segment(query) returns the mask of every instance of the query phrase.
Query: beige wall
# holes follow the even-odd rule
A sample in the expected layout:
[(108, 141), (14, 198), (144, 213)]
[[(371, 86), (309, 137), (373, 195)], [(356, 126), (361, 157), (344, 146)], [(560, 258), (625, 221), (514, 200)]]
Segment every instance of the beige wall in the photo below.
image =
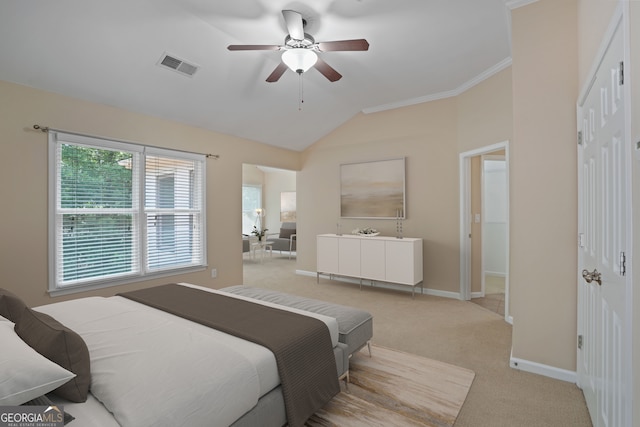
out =
[(209, 267), (218, 268), (218, 279), (211, 279), (210, 270), (68, 296), (55, 298), (55, 301), (89, 295), (106, 295), (170, 281), (186, 281), (216, 288), (242, 283), (242, 265), (240, 231), (242, 163), (258, 163), (274, 167), (293, 169), (299, 169), (300, 153), (280, 149), (169, 121), (95, 104), (0, 81), (0, 197), (2, 201), (2, 240), (0, 244), (0, 269), (3, 275), (2, 286), (23, 296), (29, 304), (36, 305), (52, 302), (47, 293), (47, 136), (31, 129), (33, 124), (141, 143), (221, 155), (219, 160), (207, 159), (207, 234)]
[(296, 192), (296, 172), (292, 171), (282, 171), (270, 170), (265, 175), (265, 196), (266, 202), (265, 206), (266, 210), (266, 223), (270, 234), (274, 233), (279, 234), (281, 222), (280, 216), (281, 200), (281, 192)]
[(512, 138), (513, 131), (512, 100), (512, 69), (509, 67), (463, 93), (457, 97), (457, 110), (458, 152), (464, 152), (501, 142), (508, 141)]
[(619, 2), (618, 0), (577, 0), (578, 22), (578, 64), (579, 90), (583, 89), (589, 74), (592, 70), (593, 63), (601, 44), (604, 35), (608, 27), (614, 11)]
[(576, 137), (577, 61), (578, 53), (576, 0), (542, 0), (512, 11), (513, 79), (513, 146), (511, 151), (510, 190), (511, 223), (510, 244), (510, 262), (511, 306), (514, 317), (513, 330), (513, 356), (519, 358), (572, 371), (576, 368), (576, 295), (577, 182)]
[[(425, 287), (455, 293), (459, 292), (458, 153), (510, 139), (510, 236), (511, 312), (514, 317), (513, 356), (568, 370), (575, 370), (576, 296), (576, 234), (577, 192), (575, 103), (616, 3), (609, 0), (541, 0), (513, 11), (513, 65), (457, 97), (353, 118), (302, 154), (279, 149), (175, 123), (6, 83), (0, 81), (0, 195), (3, 201), (0, 258), (4, 286), (23, 295), (31, 305), (47, 303), (47, 216), (46, 135), (30, 130), (33, 123), (154, 145), (221, 154), (220, 160), (208, 160), (208, 257), (210, 266), (218, 268), (218, 279), (211, 279), (209, 271), (171, 278), (216, 287), (242, 282), (239, 232), (243, 162), (299, 170), (297, 184), (299, 250), (297, 269), (315, 272), (315, 235), (335, 231), (339, 221), (345, 233), (357, 226), (371, 225), (392, 236), (395, 232), (395, 221), (339, 220), (339, 165), (343, 163), (401, 157), (407, 157), (407, 215), (404, 235), (424, 238)], [(640, 139), (640, 92), (635, 85), (632, 109), (634, 141)], [(154, 282), (140, 283), (81, 295), (112, 293), (147, 286)], [(630, 1), (633, 22), (640, 23), (640, 4)], [(633, 187), (635, 213), (640, 209), (640, 189)], [(634, 182), (640, 181), (639, 160), (634, 161)], [(640, 358), (636, 357), (635, 384), (639, 386)], [(640, 40), (639, 25), (632, 25), (633, 40)], [(631, 69), (637, 82), (640, 64), (633, 62)], [(638, 254), (639, 227), (633, 230)], [(637, 332), (640, 316), (636, 309), (634, 321)], [(640, 268), (640, 257), (635, 256), (634, 269)], [(640, 292), (635, 292), (635, 307), (640, 301)], [(633, 348), (640, 351), (640, 343), (636, 341)]]
[(262, 168), (257, 165), (243, 164), (242, 184), (259, 185), (262, 187), (262, 205), (266, 212), (264, 220), (265, 226), (268, 230), (268, 234), (279, 233), (281, 223), (280, 216), (281, 192), (296, 192), (296, 172), (291, 170), (287, 170), (268, 168)]
[(265, 176), (264, 172), (257, 166), (248, 164), (243, 164), (242, 169), (242, 184), (252, 185), (259, 186), (264, 186)]
[(336, 232), (336, 223), (341, 222), (343, 233), (348, 233), (355, 227), (372, 226), (386, 235), (395, 235), (395, 220), (339, 219), (340, 186), (339, 177), (339, 164), (406, 157), (406, 208), (407, 218), (404, 222), (404, 236), (424, 238), (424, 282), (426, 287), (447, 291), (457, 292), (459, 288), (458, 219), (456, 212), (458, 208), (458, 166), (456, 137), (456, 100), (452, 98), (373, 114), (360, 114), (326, 137), (305, 152), (302, 170), (298, 174), (298, 269), (314, 272), (316, 268), (316, 234)]
[(457, 97), (370, 114), (360, 114), (305, 151), (302, 170), (298, 175), (299, 248), (298, 253), (298, 270), (315, 271), (316, 260), (315, 235), (322, 233), (336, 233), (336, 223), (340, 222), (343, 233), (349, 233), (354, 227), (371, 226), (388, 235), (395, 235), (396, 223), (391, 220), (339, 219), (339, 166), (343, 163), (406, 157), (406, 189), (407, 219), (403, 223), (404, 236), (424, 238), (424, 285), (432, 291), (458, 294), (460, 289), (459, 276), (459, 153), (510, 139), (511, 135), (511, 71), (509, 67)]

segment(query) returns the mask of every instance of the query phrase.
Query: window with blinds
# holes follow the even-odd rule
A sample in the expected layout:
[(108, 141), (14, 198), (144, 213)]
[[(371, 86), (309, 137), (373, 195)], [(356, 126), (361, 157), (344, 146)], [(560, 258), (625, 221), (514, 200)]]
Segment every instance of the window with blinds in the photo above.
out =
[(52, 131), (49, 133), (50, 145), (50, 262), (51, 268), (50, 291), (113, 285), (161, 274), (170, 274), (205, 265), (205, 232), (204, 197), (205, 169), (204, 156)]

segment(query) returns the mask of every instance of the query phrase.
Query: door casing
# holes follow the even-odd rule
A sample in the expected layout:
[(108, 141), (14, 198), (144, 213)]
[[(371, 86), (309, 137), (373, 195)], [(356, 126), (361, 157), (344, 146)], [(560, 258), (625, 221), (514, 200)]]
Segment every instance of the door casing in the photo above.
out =
[[(460, 284), (460, 300), (471, 300), (471, 237), (470, 239), (472, 217), (471, 208), (471, 158), (477, 156), (501, 150), (504, 150), (505, 156), (507, 188), (507, 206), (509, 206), (509, 169), (510, 165), (509, 158), (509, 141), (505, 141), (465, 152), (459, 154), (460, 192)], [(505, 292), (505, 320), (512, 324), (513, 320), (509, 308), (509, 209), (507, 209), (507, 234)]]

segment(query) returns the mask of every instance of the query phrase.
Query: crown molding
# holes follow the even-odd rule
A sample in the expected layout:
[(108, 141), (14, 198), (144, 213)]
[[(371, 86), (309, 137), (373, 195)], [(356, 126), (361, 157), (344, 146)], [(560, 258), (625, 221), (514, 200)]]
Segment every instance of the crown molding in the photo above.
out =
[(396, 102), (366, 108), (361, 111), (365, 114), (374, 113), (428, 102), (457, 96), (468, 90), (474, 86), (512, 65), (512, 58), (509, 57), (491, 67), (472, 79), (464, 83), (457, 88), (452, 90)]

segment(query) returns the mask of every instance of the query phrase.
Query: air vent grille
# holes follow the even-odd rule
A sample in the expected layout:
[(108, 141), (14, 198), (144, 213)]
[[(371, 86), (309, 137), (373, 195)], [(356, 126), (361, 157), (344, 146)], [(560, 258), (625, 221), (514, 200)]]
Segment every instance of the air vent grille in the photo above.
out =
[(169, 68), (182, 74), (189, 76), (193, 76), (198, 69), (198, 66), (188, 63), (181, 59), (175, 57), (175, 56), (164, 53), (158, 63), (160, 65)]

